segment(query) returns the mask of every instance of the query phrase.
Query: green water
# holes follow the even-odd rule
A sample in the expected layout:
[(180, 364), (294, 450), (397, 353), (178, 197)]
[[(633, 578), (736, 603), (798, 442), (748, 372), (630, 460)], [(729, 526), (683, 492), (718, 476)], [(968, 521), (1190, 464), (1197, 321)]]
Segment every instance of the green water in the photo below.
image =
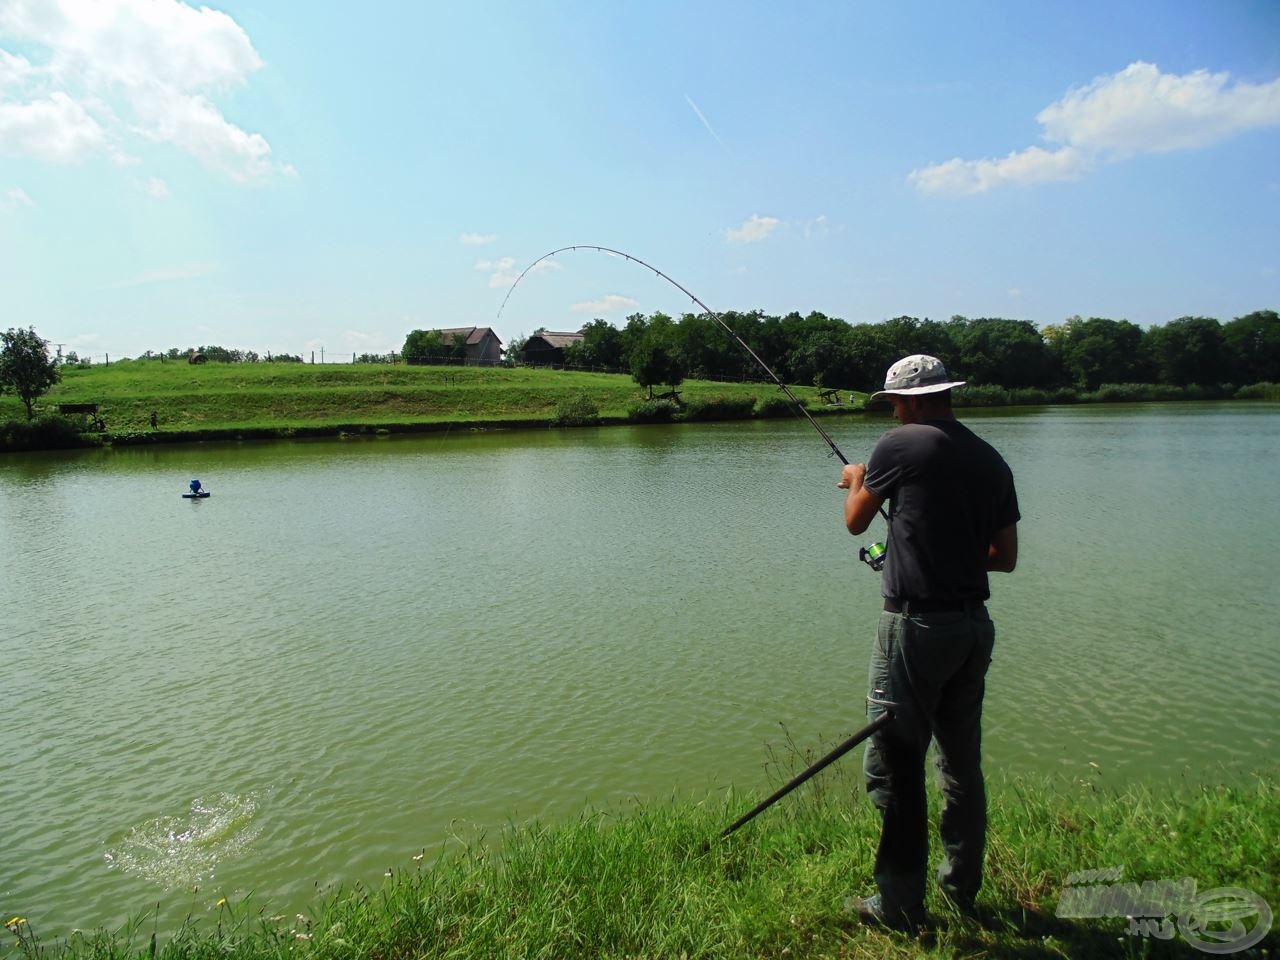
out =
[[(301, 908), (319, 885), (371, 881), (475, 827), (495, 833), (511, 818), (571, 816), (585, 806), (770, 784), (767, 746), (830, 744), (862, 725), (867, 650), (879, 607), (878, 578), (855, 561), (858, 544), (841, 525), (837, 464), (805, 424), (782, 422), (83, 452), (0, 458), (0, 744), (0, 913), (27, 917), (45, 934), (109, 924), (159, 903), (162, 927), (251, 889), (279, 913)], [(1003, 451), (1016, 473), (1023, 513), (1019, 571), (993, 578), (997, 649), (989, 677), (985, 750), (989, 772), (1122, 782), (1215, 782), (1274, 767), (1280, 708), (1276, 573), (1280, 568), (1280, 405), (1243, 403), (1030, 409), (965, 418)], [(888, 423), (841, 419), (828, 425), (850, 458), (863, 458)], [(214, 494), (202, 503), (180, 499), (193, 476)]]

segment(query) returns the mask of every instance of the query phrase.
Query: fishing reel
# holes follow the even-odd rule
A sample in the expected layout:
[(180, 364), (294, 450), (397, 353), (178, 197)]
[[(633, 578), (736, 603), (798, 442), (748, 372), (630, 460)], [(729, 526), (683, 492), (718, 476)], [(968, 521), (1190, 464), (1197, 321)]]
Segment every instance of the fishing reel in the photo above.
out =
[(867, 564), (873, 571), (878, 572), (882, 571), (886, 557), (886, 545), (882, 542), (876, 542), (867, 547), (859, 548), (859, 560)]

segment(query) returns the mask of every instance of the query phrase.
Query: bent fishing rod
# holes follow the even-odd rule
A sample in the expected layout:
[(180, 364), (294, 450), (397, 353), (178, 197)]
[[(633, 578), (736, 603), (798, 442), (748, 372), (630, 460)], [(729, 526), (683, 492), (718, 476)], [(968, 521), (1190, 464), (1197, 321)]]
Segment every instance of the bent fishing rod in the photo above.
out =
[[(790, 401), (794, 411), (803, 416), (818, 433), (834, 455), (845, 465), (850, 463), (831, 437), (806, 408), (802, 401), (728, 324), (720, 315), (684, 286), (662, 271), (637, 257), (609, 247), (591, 244), (579, 244), (559, 248), (541, 256), (526, 267), (511, 285), (497, 313), (499, 320), (510, 297), (523, 278), (541, 263), (561, 253), (579, 250), (592, 250), (629, 261), (649, 270), (687, 296), (709, 316), (716, 321), (768, 376)], [(882, 505), (879, 511), (887, 523), (889, 518)]]
[[(637, 257), (609, 247), (591, 244), (580, 244), (562, 247), (545, 254), (528, 265), (517, 277), (508, 290), (497, 313), (499, 320), (512, 294), (523, 278), (541, 263), (561, 253), (583, 249), (600, 252), (629, 261), (647, 269), (686, 295), (709, 316), (717, 322), (769, 377), (786, 396), (797, 414), (803, 415), (838, 459), (847, 466), (849, 462), (832, 438), (809, 412), (803, 403), (787, 385), (724, 320), (720, 315), (684, 286), (662, 271)], [(879, 716), (739, 818), (721, 832), (719, 838), (727, 837), (756, 816), (837, 760), (892, 721), (897, 704), (885, 700), (868, 697), (868, 701), (883, 708)], [(860, 559), (878, 572), (883, 568), (885, 545), (878, 543), (860, 551)], [(890, 519), (882, 504), (877, 510), (887, 523)], [(710, 848), (707, 842), (702, 848)]]
[[(798, 787), (890, 723), (894, 718), (897, 704), (883, 700), (868, 698), (868, 702), (880, 705), (884, 709), (876, 718), (851, 736), (729, 825), (718, 835), (718, 839), (724, 839)], [(706, 849), (711, 845), (707, 842), (702, 846)]]

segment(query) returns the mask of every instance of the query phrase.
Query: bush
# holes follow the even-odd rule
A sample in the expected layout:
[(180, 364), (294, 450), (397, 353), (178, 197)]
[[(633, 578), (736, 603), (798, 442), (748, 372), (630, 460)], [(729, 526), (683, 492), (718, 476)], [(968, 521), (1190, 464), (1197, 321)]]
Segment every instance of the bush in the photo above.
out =
[(61, 416), (51, 415), (28, 420), (16, 420), (0, 423), (0, 451), (13, 451), (59, 449), (92, 445), (94, 441), (82, 437), (78, 424), (72, 420)]
[(677, 404), (669, 400), (642, 400), (628, 408), (627, 415), (629, 420), (638, 423), (668, 423), (674, 420), (679, 410)]
[(1186, 388), (1164, 384), (1149, 384), (1125, 383), (1123, 384), (1101, 384), (1095, 392), (1083, 394), (1082, 399), (1088, 402), (1119, 402), (1166, 401), (1192, 399), (1203, 399), (1208, 395), (1203, 388)]
[(558, 426), (580, 426), (598, 424), (600, 419), (599, 409), (596, 403), (586, 393), (580, 393), (559, 402), (556, 407), (552, 420), (552, 424)]
[(766, 396), (755, 405), (754, 415), (759, 418), (772, 418), (789, 416), (797, 412), (795, 405), (784, 395), (779, 393)]
[(1280, 384), (1269, 382), (1261, 382), (1240, 387), (1233, 395), (1238, 399), (1253, 399), (1280, 400)]
[(680, 418), (685, 421), (709, 421), (743, 419), (751, 419), (756, 403), (754, 396), (731, 397), (715, 396), (695, 399), (687, 403)]
[(1001, 386), (981, 384), (967, 384), (953, 392), (953, 403), (957, 407), (992, 406), (1003, 406), (1016, 402), (1010, 390)]

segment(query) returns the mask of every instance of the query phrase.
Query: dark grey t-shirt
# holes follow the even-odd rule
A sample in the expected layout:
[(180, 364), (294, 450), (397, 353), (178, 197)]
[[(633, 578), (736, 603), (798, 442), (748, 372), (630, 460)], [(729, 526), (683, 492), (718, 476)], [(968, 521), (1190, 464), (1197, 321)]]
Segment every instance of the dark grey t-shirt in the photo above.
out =
[(957, 420), (936, 420), (921, 424), (907, 424), (887, 432), (877, 444), (868, 463), (864, 484), (871, 492), (889, 502), (890, 521), (882, 588), (883, 595), (898, 600), (928, 600), (932, 602), (985, 600), (990, 596), (986, 566), (987, 551), (995, 532), (1020, 520), (1012, 473), (998, 452)]

